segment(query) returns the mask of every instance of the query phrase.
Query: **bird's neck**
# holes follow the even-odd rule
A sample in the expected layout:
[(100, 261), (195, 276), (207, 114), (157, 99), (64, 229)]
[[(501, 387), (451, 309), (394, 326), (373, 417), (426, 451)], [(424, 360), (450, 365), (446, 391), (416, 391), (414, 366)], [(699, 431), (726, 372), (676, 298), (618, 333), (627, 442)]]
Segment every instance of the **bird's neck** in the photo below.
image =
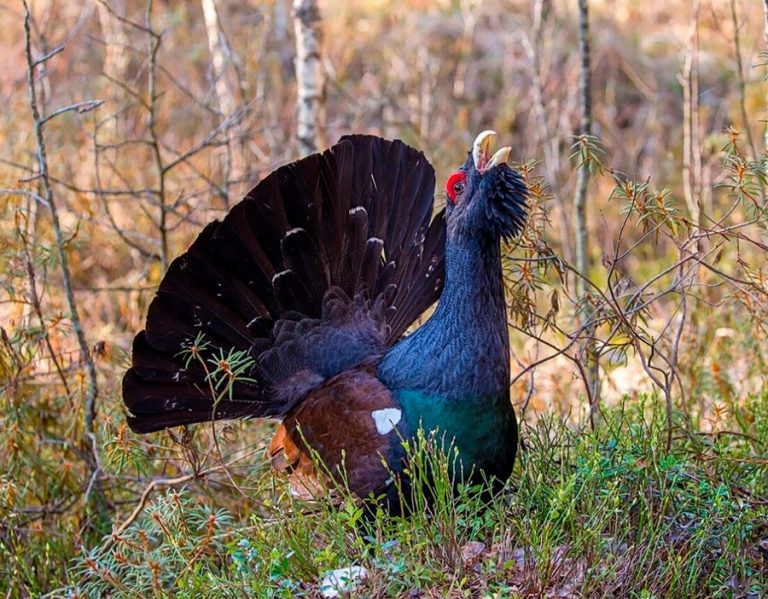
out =
[(385, 381), (395, 389), (411, 389), (452, 399), (464, 399), (506, 396), (509, 378), (509, 347), (499, 242), (475, 238), (466, 240), (448, 240), (446, 246), (446, 282), (436, 310), (431, 317), (422, 327), (395, 346), (385, 357), (380, 366), (380, 373)]
[(444, 331), (446, 327), (455, 329), (460, 333), (474, 337), (483, 335), (491, 330), (506, 330), (506, 318), (500, 248), (498, 242), (473, 239), (461, 242), (451, 241), (446, 248), (446, 282), (437, 307), (430, 321), (430, 325)]

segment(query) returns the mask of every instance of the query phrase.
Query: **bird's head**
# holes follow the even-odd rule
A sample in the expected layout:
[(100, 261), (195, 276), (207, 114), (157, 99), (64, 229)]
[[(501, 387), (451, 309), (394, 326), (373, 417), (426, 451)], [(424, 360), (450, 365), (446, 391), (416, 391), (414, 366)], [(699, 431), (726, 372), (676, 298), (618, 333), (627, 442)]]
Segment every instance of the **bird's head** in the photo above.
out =
[(528, 191), (521, 175), (507, 164), (511, 148), (504, 147), (491, 154), (493, 140), (496, 135), (494, 131), (487, 130), (478, 135), (466, 161), (446, 182), (447, 227), (449, 239), (457, 241), (478, 237), (492, 241), (507, 240), (520, 233), (525, 223)]

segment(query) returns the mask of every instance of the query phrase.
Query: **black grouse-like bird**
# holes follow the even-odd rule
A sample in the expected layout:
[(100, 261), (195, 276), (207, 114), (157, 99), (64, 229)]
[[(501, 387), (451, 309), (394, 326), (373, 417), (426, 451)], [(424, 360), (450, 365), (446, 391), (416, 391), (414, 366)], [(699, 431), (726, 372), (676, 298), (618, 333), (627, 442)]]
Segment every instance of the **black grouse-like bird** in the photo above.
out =
[[(507, 164), (510, 148), (503, 148), (491, 156), (492, 130), (479, 134), (465, 163), (446, 180), (446, 209), (433, 216), (435, 172), (423, 154), (401, 142), (361, 135), (346, 136), (328, 150), (280, 168), (261, 181), (223, 220), (209, 223), (186, 252), (171, 264), (150, 306), (145, 329), (133, 341), (133, 364), (122, 382), (130, 427), (139, 434), (203, 421), (249, 417), (271, 417), (281, 421), (268, 450), (275, 468), (290, 473), (293, 490), (306, 497), (323, 491), (328, 481), (314, 468), (310, 448), (321, 458), (332, 474), (343, 468), (350, 489), (360, 498), (393, 494), (393, 476), (404, 469), (402, 439), (414, 438), (418, 429), (438, 430), (458, 447), (463, 468), (504, 479), (511, 473), (517, 445), (517, 425), (509, 397), (509, 347), (499, 242), (520, 233), (526, 217), (526, 188), (520, 175)], [(438, 299), (436, 310), (424, 324), (406, 336), (407, 329)]]

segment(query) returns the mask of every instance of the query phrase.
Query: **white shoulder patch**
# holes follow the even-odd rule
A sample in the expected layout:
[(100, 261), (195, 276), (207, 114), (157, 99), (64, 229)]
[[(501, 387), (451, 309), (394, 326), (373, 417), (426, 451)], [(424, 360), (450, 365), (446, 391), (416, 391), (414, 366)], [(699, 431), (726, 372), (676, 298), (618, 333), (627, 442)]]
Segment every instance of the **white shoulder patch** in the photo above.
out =
[(392, 431), (402, 418), (401, 409), (393, 408), (384, 408), (386, 409), (375, 410), (371, 414), (377, 430), (380, 435), (385, 435)]

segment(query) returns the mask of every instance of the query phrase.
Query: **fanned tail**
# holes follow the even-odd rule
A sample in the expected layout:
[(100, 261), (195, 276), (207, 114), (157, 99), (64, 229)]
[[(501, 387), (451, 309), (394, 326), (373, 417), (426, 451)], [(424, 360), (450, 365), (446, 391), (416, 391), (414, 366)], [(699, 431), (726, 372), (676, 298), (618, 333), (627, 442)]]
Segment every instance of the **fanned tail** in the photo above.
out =
[[(435, 173), (423, 154), (399, 141), (357, 135), (346, 137), (330, 149), (278, 169), (259, 183), (223, 220), (209, 224), (184, 254), (172, 262), (148, 311), (146, 329), (136, 336), (133, 346), (133, 364), (123, 380), (123, 395), (131, 428), (138, 433), (213, 419), (258, 416), (282, 416), (324, 378), (357, 364), (399, 339), (416, 318), (439, 297), (443, 282), (445, 229), (442, 212), (432, 219)], [(241, 368), (231, 385), (220, 382), (235, 365)]]

